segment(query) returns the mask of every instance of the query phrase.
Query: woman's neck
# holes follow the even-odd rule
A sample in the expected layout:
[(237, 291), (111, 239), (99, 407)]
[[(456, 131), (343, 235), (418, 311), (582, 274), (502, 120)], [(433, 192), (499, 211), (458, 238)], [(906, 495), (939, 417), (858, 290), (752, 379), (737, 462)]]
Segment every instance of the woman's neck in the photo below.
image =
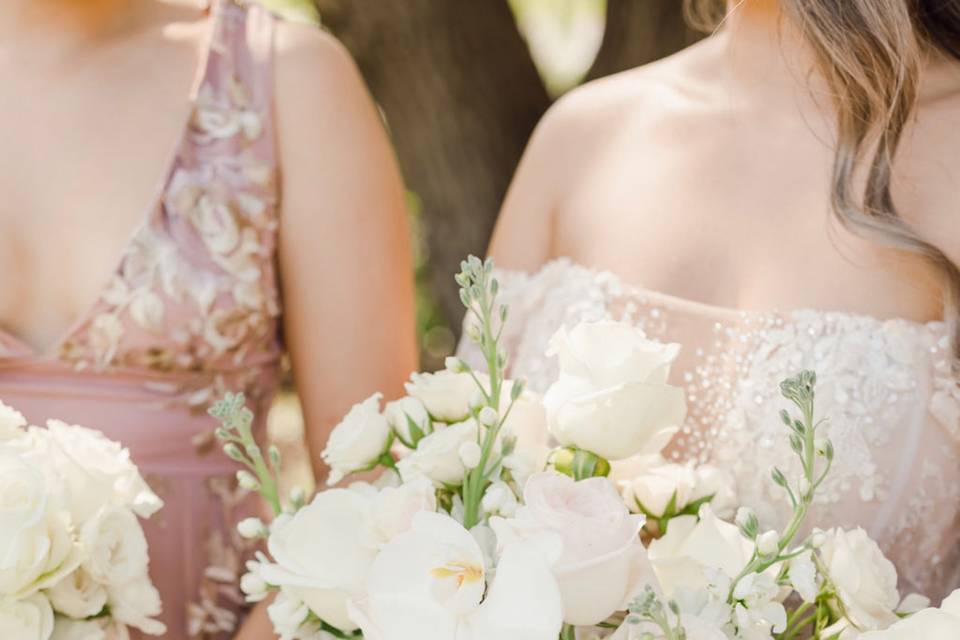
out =
[(0, 5), (0, 44), (14, 44), (38, 43), (48, 49), (68, 51), (114, 37), (137, 25), (155, 9), (156, 0), (1, 0)]

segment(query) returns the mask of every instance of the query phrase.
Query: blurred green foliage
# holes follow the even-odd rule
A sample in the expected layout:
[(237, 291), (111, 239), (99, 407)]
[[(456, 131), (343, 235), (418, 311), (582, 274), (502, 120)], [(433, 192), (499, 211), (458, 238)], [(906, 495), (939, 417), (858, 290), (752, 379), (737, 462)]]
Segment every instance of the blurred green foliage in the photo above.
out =
[(319, 13), (315, 4), (312, 0), (259, 0), (260, 3), (274, 12), (288, 20), (310, 24), (318, 24), (320, 20)]
[[(596, 27), (602, 22), (607, 0), (508, 0), (517, 18), (518, 24), (531, 46), (531, 51), (545, 81), (553, 94), (558, 95), (578, 82), (588, 68), (596, 49), (590, 40), (597, 38)], [(408, 196), (414, 245), (414, 273), (416, 284), (417, 329), (421, 347), (422, 368), (428, 370), (442, 367), (444, 358), (455, 349), (454, 318), (444, 318), (430, 288), (430, 257), (424, 238), (419, 198), (412, 191)], [(256, 0), (287, 20), (311, 24), (321, 24), (321, 17), (313, 0)], [(472, 0), (479, 2), (490, 2), (495, 0)], [(434, 0), (442, 3), (450, 0)]]

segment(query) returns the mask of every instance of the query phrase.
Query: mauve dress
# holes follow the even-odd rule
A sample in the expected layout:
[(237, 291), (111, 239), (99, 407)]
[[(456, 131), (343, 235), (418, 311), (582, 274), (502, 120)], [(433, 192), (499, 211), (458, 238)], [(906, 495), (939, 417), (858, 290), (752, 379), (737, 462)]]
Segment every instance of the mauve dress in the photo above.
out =
[(232, 526), (253, 501), (235, 485), (236, 465), (222, 454), (211, 435), (216, 425), (205, 409), (227, 391), (245, 391), (261, 430), (279, 379), (281, 347), (278, 337), (279, 300), (275, 256), (277, 225), (276, 163), (272, 114), (272, 39), (274, 19), (255, 4), (245, 7), (223, 0), (212, 5), (206, 51), (190, 96), (193, 106), (154, 197), (97, 300), (54, 346), (41, 354), (8, 334), (0, 334), (0, 398), (39, 425), (52, 417), (94, 428), (127, 446), (150, 485), (165, 500), (165, 507), (145, 524), (151, 557), (151, 574), (163, 600), (167, 639), (229, 637), (237, 624), (241, 598), (237, 584), (247, 550)]

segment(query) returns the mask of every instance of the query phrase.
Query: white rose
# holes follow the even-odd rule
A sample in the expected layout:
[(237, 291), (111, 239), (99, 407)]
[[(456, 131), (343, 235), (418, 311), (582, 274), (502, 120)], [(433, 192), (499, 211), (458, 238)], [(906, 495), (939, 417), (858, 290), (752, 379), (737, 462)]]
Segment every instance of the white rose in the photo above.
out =
[(354, 472), (371, 469), (388, 449), (391, 431), (388, 422), (380, 413), (380, 405), (382, 394), (377, 393), (352, 408), (341, 422), (333, 430), (321, 455), (324, 461), (332, 469), (326, 484), (333, 485), (340, 481), (344, 476)]
[(550, 431), (561, 444), (586, 450), (610, 460), (626, 459), (642, 451), (647, 443), (665, 428), (682, 424), (687, 413), (683, 389), (666, 384), (671, 365), (679, 351), (679, 345), (666, 345), (646, 340), (641, 331), (624, 323), (600, 322), (580, 324), (569, 332), (562, 328), (551, 339), (548, 355), (559, 355), (561, 376), (548, 390), (544, 399)]
[(849, 621), (862, 631), (884, 629), (897, 621), (896, 609), (899, 602), (897, 571), (894, 566), (883, 554), (878, 546), (861, 527), (848, 532), (838, 528), (828, 532), (820, 554), (830, 580), (835, 587)]
[(27, 422), (23, 415), (14, 409), (1, 402), (0, 403), (0, 442), (13, 439), (19, 437), (25, 433), (23, 427), (26, 426)]
[(22, 598), (57, 582), (76, 568), (80, 560), (79, 549), (71, 533), (71, 525), (68, 513), (60, 507), (58, 497), (59, 487), (53, 486), (36, 465), (0, 447), (0, 597)]
[(94, 620), (77, 620), (69, 618), (57, 616), (55, 620), (54, 629), (50, 640), (108, 640), (108, 636), (101, 622)]
[(553, 567), (563, 598), (565, 623), (587, 626), (599, 623), (626, 604), (633, 586), (634, 566), (644, 551), (638, 535), (644, 517), (630, 514), (613, 485), (606, 478), (594, 478), (578, 482), (564, 475), (549, 472), (533, 475), (524, 488), (524, 505), (518, 509), (516, 517), (508, 520), (493, 518), (491, 523), (502, 546), (514, 539), (525, 539), (544, 532), (554, 533), (562, 538), (562, 555)]
[(105, 586), (94, 580), (87, 571), (79, 568), (45, 592), (56, 611), (72, 618), (81, 619), (92, 617), (100, 613), (107, 603), (107, 591)]
[(717, 570), (729, 579), (736, 577), (749, 561), (754, 551), (754, 543), (742, 535), (735, 525), (719, 520), (707, 504), (700, 509), (699, 517), (690, 515), (672, 519), (665, 536), (651, 542), (648, 548), (648, 555), (663, 593), (670, 598), (680, 588), (688, 590), (705, 589), (712, 583), (711, 574)]
[(280, 640), (296, 640), (310, 612), (308, 606), (286, 589), (282, 589), (274, 601), (268, 606), (267, 611), (275, 632), (279, 635)]
[(141, 517), (148, 518), (163, 506), (162, 500), (151, 491), (130, 458), (129, 451), (97, 431), (78, 426), (71, 426), (57, 420), (49, 420), (46, 430), (31, 429), (31, 435), (48, 445), (54, 472), (61, 477), (68, 492), (70, 510), (75, 522), (80, 525), (99, 511), (102, 506), (109, 504), (128, 507)]
[(317, 494), (312, 502), (292, 516), (282, 516), (274, 522), (267, 544), (274, 563), (260, 567), (260, 575), (268, 583), (288, 590), (290, 594), (301, 600), (320, 618), (340, 629), (348, 632), (358, 628), (347, 615), (347, 600), (362, 593), (368, 571), (377, 553), (377, 539), (372, 518), (372, 500), (361, 492), (344, 489), (334, 489)]
[(54, 623), (54, 614), (49, 602), (42, 594), (35, 594), (23, 600), (0, 600), (0, 638), (22, 640), (48, 640), (52, 634)]
[(924, 609), (894, 624), (885, 630), (869, 632), (859, 636), (860, 640), (956, 640), (957, 632), (960, 627), (960, 589), (944, 600), (940, 608), (930, 608)]
[(452, 424), (464, 420), (470, 415), (470, 402), (479, 389), (470, 375), (466, 373), (455, 373), (444, 370), (434, 373), (414, 373), (406, 386), (407, 393), (421, 401), (425, 408), (434, 419)]
[(437, 511), (436, 492), (432, 483), (426, 478), (419, 478), (396, 487), (386, 487), (380, 490), (374, 499), (373, 510), (373, 520), (376, 531), (382, 544), (388, 542), (396, 536), (410, 529), (414, 516), (421, 511)]
[(697, 477), (695, 472), (690, 466), (669, 463), (650, 468), (632, 480), (623, 483), (623, 494), (628, 507), (635, 512), (644, 513), (653, 518), (661, 518), (667, 515), (668, 507), (672, 503), (671, 515), (675, 515), (683, 511), (693, 498), (697, 485)]
[(82, 567), (97, 582), (109, 587), (118, 586), (147, 575), (149, 559), (147, 542), (141, 526), (133, 512), (124, 507), (106, 507), (81, 527), (80, 540), (86, 555)]
[(161, 613), (162, 607), (159, 593), (146, 574), (126, 583), (108, 587), (108, 601), (112, 618), (119, 623), (138, 629), (148, 635), (160, 636), (166, 633), (166, 626), (153, 618)]
[(473, 419), (438, 429), (418, 443), (417, 449), (399, 461), (397, 465), (400, 473), (406, 483), (420, 477), (427, 477), (438, 487), (457, 485), (462, 483), (466, 470), (459, 454), (461, 446), (468, 442), (476, 442), (478, 426)]
[(411, 448), (416, 446), (415, 438), (411, 433), (410, 425), (411, 421), (424, 436), (431, 431), (431, 424), (429, 414), (421, 401), (411, 396), (407, 396), (398, 400), (388, 403), (384, 410), (384, 416), (392, 429), (404, 444)]

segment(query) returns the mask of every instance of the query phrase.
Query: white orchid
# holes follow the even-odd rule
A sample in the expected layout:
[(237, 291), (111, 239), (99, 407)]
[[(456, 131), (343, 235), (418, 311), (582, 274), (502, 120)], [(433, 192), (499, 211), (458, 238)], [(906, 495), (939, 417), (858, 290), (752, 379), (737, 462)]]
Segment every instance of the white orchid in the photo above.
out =
[(411, 531), (398, 536), (386, 546), (374, 562), (367, 581), (365, 597), (352, 603), (352, 616), (369, 640), (556, 640), (561, 629), (562, 601), (551, 568), (552, 561), (560, 554), (560, 544), (556, 538), (546, 537), (507, 546), (501, 554), (495, 578), (488, 582), (483, 553), (475, 538), (451, 517), (439, 513), (421, 512), (415, 517)]

